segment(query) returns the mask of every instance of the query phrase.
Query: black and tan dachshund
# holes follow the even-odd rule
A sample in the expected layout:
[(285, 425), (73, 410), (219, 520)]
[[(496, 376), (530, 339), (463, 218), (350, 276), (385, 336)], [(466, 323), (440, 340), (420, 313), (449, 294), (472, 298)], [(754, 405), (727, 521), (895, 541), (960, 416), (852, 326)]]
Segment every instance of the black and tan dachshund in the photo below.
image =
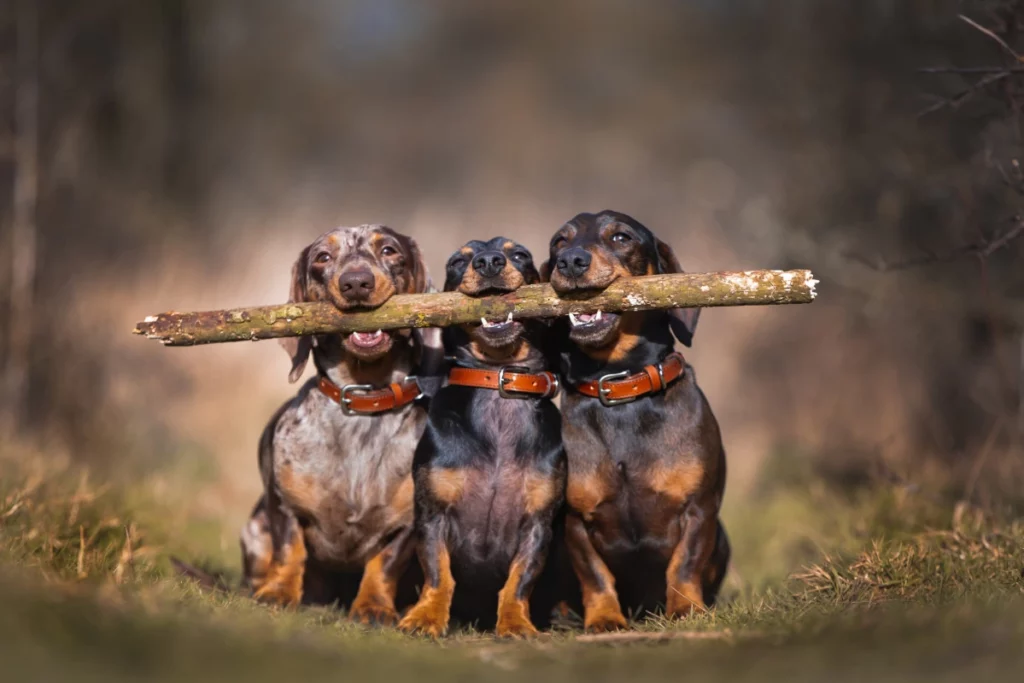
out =
[[(639, 615), (662, 606), (669, 617), (682, 617), (713, 605), (727, 567), (731, 550), (719, 518), (726, 473), (725, 457), (718, 425), (691, 368), (674, 348), (674, 337), (690, 346), (700, 309), (613, 314), (597, 310), (562, 320), (563, 432), (568, 464), (566, 535), (571, 562), (581, 585), (585, 628), (596, 632), (626, 627), (624, 612)], [(635, 219), (618, 212), (606, 211), (596, 214), (580, 213), (561, 228), (550, 241), (550, 259), (541, 269), (560, 295), (603, 289), (619, 278), (683, 272), (671, 248)]]
[[(563, 504), (566, 470), (559, 411), (551, 400), (558, 391), (558, 379), (548, 369), (551, 358), (544, 347), (549, 335), (547, 325), (539, 321), (517, 321), (510, 318), (445, 329), (445, 350), (456, 358), (447, 385), (432, 398), (426, 429), (414, 455), (415, 521), (424, 584), (419, 601), (398, 624), (402, 630), (438, 637), (448, 629), (450, 619), (487, 628), (493, 624), (498, 637), (530, 637), (550, 617), (554, 595), (545, 561)], [(509, 292), (540, 279), (530, 253), (523, 246), (502, 237), (485, 242), (472, 240), (447, 262), (445, 290), (480, 296)]]

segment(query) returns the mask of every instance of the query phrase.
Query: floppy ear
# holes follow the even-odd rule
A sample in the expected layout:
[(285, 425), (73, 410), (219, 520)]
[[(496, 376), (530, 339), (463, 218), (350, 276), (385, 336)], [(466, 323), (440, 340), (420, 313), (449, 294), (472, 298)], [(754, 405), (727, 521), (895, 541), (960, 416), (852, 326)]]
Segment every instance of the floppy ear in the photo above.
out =
[(545, 283), (550, 281), (550, 277), (552, 272), (552, 267), (550, 258), (539, 266), (539, 271), (541, 282)]
[[(428, 376), (439, 373), (444, 360), (444, 352), (441, 328), (413, 328), (412, 335), (418, 358), (418, 364), (417, 375)], [(409, 238), (410, 250), (416, 264), (414, 279), (418, 278), (416, 287), (423, 287), (416, 292), (432, 293), (437, 291), (433, 284), (415, 241)]]
[(404, 241), (408, 252), (410, 261), (409, 266), (411, 277), (409, 293), (425, 293), (433, 290), (433, 286), (425, 261), (415, 240), (411, 237), (403, 236)]
[[(288, 378), (291, 383), (296, 382), (302, 375), (313, 345), (313, 337), (304, 336), (283, 338), (279, 341), (291, 359), (292, 365)], [(309, 247), (305, 247), (300, 254), (292, 269), (292, 276), (289, 295), (289, 303), (301, 303), (308, 299), (306, 269)]]
[[(701, 308), (678, 308), (667, 311), (671, 328), (677, 339), (687, 347), (691, 347)], [(667, 243), (656, 239), (658, 256), (658, 271), (665, 274), (678, 273), (684, 272), (671, 248)]]

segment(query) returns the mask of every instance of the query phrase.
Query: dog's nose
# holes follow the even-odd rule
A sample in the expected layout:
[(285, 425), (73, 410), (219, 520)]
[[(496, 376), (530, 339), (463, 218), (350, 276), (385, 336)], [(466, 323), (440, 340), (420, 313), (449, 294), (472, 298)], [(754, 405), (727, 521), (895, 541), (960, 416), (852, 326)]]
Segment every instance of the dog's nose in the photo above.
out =
[(505, 256), (499, 252), (484, 252), (477, 255), (473, 260), (473, 267), (480, 276), (487, 278), (494, 277), (501, 273), (507, 262)]
[(592, 258), (589, 252), (580, 247), (574, 247), (564, 251), (558, 257), (556, 261), (556, 266), (558, 270), (563, 276), (575, 278), (581, 277), (587, 270), (591, 264)]
[(368, 269), (362, 268), (345, 271), (339, 278), (339, 286), (342, 296), (349, 301), (360, 301), (368, 299), (375, 286), (375, 279), (373, 273)]

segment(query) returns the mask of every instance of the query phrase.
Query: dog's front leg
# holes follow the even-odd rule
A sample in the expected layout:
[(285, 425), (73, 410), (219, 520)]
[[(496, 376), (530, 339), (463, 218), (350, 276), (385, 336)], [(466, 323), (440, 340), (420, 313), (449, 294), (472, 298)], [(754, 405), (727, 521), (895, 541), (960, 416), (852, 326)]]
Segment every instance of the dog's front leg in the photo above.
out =
[(540, 518), (534, 518), (524, 525), (516, 555), (513, 559), (507, 580), (498, 597), (498, 607), (496, 627), (496, 635), (500, 637), (523, 638), (537, 635), (538, 631), (530, 619), (529, 599), (544, 566), (552, 535), (550, 514)]
[(383, 550), (368, 561), (365, 567), (357, 595), (350, 608), (349, 615), (352, 620), (368, 625), (392, 626), (399, 620), (395, 607), (395, 600), (398, 583), (406, 569), (415, 547), (415, 536), (411, 526), (399, 533)]
[(418, 602), (399, 623), (399, 629), (409, 633), (418, 633), (437, 638), (441, 637), (447, 629), (450, 617), (450, 611), (455, 585), (447, 543), (447, 517), (442, 513), (424, 520), (420, 526), (420, 534), (418, 552), (424, 575), (424, 583)]
[(667, 589), (666, 602), (666, 616), (673, 618), (686, 617), (695, 611), (702, 612), (707, 610), (703, 596), (703, 576), (715, 547), (718, 524), (716, 515), (705, 510), (698, 501), (690, 501), (681, 515), (681, 536), (679, 542), (673, 551), (666, 574)]
[(627, 628), (627, 621), (622, 613), (615, 586), (615, 580), (612, 573), (593, 546), (582, 518), (575, 514), (569, 514), (567, 520), (567, 543), (573, 567), (582, 587), (584, 610), (584, 626), (588, 631), (599, 632), (612, 631)]
[(279, 506), (269, 507), (261, 501), (242, 531), (241, 542), (243, 553), (244, 581), (253, 590), (253, 595), (258, 601), (285, 606), (297, 605), (302, 600), (304, 575), (307, 556), (302, 529), (294, 515), (287, 509)]

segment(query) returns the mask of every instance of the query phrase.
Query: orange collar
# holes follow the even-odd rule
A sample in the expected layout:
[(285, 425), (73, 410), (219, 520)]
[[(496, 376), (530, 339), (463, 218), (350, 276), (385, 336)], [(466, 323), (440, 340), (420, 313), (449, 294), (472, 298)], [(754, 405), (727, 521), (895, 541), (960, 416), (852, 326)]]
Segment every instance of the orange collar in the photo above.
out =
[(370, 385), (350, 384), (340, 387), (325, 376), (320, 376), (319, 381), (319, 388), (322, 393), (340, 405), (343, 412), (347, 415), (373, 415), (401, 408), (423, 395), (415, 376), (408, 376), (402, 383), (393, 383), (383, 388), (375, 389)]
[(449, 384), (472, 387), (497, 390), (502, 397), (522, 399), (534, 397), (539, 398), (554, 398), (559, 390), (559, 381), (556, 374), (546, 371), (534, 374), (524, 367), (511, 365), (502, 367), (498, 370), (477, 369), (458, 366), (452, 368), (449, 374)]
[(630, 374), (626, 371), (604, 375), (596, 381), (585, 382), (574, 386), (577, 392), (600, 400), (603, 405), (612, 406), (633, 401), (642, 396), (664, 390), (673, 382), (684, 374), (686, 365), (684, 358), (681, 353), (672, 352), (659, 364), (646, 366), (638, 373)]

